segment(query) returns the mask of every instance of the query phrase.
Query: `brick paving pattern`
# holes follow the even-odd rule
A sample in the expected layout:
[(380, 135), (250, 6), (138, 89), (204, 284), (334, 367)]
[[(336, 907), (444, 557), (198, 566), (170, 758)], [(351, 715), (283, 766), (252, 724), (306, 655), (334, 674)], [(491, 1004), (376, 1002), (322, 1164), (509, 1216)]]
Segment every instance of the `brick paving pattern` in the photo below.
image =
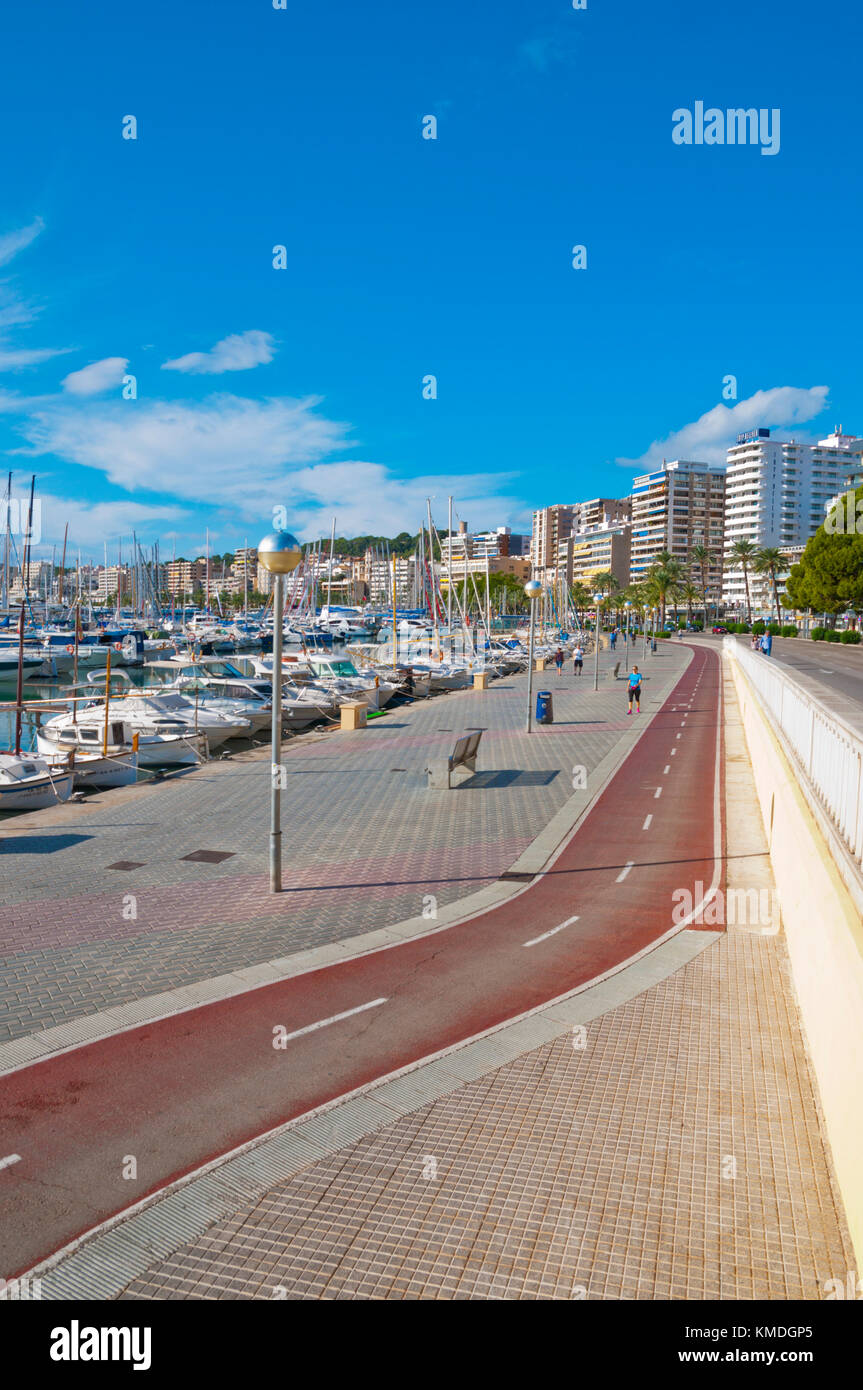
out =
[(129, 1299), (818, 1299), (827, 1280), (856, 1267), (830, 1167), (783, 938), (732, 933), (719, 939), (686, 968), (589, 1024), (584, 1051), (565, 1035), (304, 1170), (136, 1278), (119, 1297)]
[[(423, 894), (433, 892), (443, 907), (502, 874), (571, 796), (571, 768), (577, 762), (592, 771), (627, 732), (624, 685), (604, 682), (596, 695), (589, 677), (536, 680), (554, 691), (556, 723), (523, 735), (526, 677), (506, 678), (483, 693), (468, 691), (400, 707), (358, 734), (313, 734), (286, 743), (283, 756), (290, 773), (283, 818), (286, 893), (274, 902), (267, 892), (269, 750), (242, 752), (143, 792), (136, 789), (101, 794), (88, 803), (3, 820), (0, 824), (0, 1042), (110, 1007), (394, 923), (421, 912)], [(450, 793), (428, 791), (423, 770), (428, 757), (448, 752), (459, 732), (483, 725), (478, 776), (469, 786)], [(653, 663), (647, 708), (664, 698), (683, 667), (686, 654), (667, 647)], [(231, 857), (216, 865), (183, 858), (200, 849), (230, 852)], [(130, 860), (142, 866), (120, 871), (109, 866)]]

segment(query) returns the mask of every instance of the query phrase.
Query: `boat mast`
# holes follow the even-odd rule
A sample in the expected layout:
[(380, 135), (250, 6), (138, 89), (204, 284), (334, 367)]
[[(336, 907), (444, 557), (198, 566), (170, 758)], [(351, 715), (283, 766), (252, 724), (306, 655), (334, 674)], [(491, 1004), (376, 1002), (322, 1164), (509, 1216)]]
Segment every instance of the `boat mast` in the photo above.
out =
[(15, 754), (20, 756), (21, 750), (22, 717), (23, 703), (23, 669), (24, 647), (25, 611), (26, 602), (22, 600), (19, 614), (18, 633), (18, 662), (16, 694)]
[(332, 523), (330, 553), (327, 584), (327, 620), (329, 624), (331, 616), (330, 610), (331, 600), (331, 589), (334, 549), (336, 521), (336, 517), (333, 516)]

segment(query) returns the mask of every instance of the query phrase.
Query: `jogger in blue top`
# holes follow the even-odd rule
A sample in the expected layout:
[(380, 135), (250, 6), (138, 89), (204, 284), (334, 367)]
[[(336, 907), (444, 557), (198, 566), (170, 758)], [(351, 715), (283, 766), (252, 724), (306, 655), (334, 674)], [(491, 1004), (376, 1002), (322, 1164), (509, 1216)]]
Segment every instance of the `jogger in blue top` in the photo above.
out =
[(642, 679), (638, 666), (634, 666), (628, 678), (628, 694), (629, 700), (628, 715), (632, 716), (632, 709), (633, 701), (635, 701), (637, 706), (636, 712), (640, 714), (641, 681)]

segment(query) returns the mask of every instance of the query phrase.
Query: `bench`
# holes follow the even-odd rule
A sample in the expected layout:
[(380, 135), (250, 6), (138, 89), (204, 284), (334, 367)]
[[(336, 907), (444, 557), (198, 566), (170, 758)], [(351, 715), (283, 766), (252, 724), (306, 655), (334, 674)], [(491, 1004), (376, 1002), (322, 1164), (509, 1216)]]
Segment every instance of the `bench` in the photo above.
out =
[(476, 765), (478, 750), (483, 731), (479, 730), (463, 736), (457, 740), (453, 752), (448, 758), (432, 760), (426, 769), (429, 789), (452, 789), (452, 773), (458, 769), (463, 769), (472, 775), (476, 773)]

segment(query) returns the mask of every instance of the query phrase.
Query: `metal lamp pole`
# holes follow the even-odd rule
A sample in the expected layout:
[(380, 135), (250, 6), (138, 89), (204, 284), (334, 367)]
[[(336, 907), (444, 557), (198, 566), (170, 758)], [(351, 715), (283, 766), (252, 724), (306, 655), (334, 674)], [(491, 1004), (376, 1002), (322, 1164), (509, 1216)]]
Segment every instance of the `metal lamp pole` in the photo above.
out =
[(281, 824), (280, 819), (282, 780), (281, 756), (282, 714), (282, 657), (284, 606), (284, 576), (296, 568), (302, 558), (299, 543), (289, 532), (281, 531), (265, 536), (258, 548), (258, 557), (263, 567), (274, 576), (273, 607), (271, 772), (269, 866), (270, 892), (281, 892), (282, 880)]
[(282, 721), (282, 654), (284, 610), (284, 587), (282, 574), (276, 573), (274, 578), (272, 668), (271, 785), (271, 822), (269, 852), (270, 891), (281, 892), (281, 827), (280, 820), (281, 778), (280, 772)]
[(530, 602), (529, 650), (528, 673), (526, 724), (526, 732), (530, 734), (532, 725), (532, 695), (533, 679), (536, 599), (542, 591), (542, 585), (536, 580), (530, 580), (524, 585), (524, 590)]
[(594, 691), (598, 691), (599, 665), (600, 629), (600, 604), (602, 600), (602, 594), (594, 594), (595, 610), (595, 627), (594, 631), (595, 647)]

